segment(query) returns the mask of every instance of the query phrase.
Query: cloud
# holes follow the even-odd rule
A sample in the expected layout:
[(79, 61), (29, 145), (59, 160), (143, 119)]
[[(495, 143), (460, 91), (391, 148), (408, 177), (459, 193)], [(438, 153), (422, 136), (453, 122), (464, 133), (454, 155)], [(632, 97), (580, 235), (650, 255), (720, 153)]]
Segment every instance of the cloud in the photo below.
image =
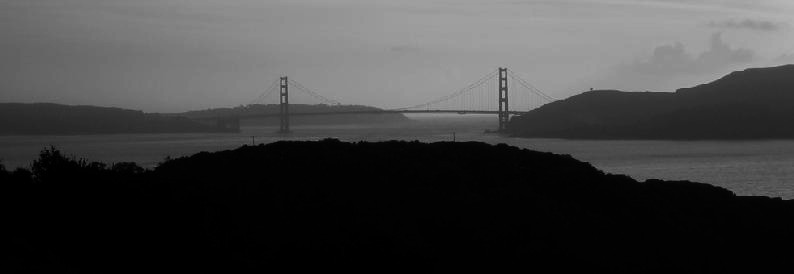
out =
[(783, 54), (781, 55), (777, 58), (774, 61), (776, 65), (790, 64), (794, 64), (794, 53), (790, 53), (792, 54)]
[(677, 5), (685, 7), (712, 7), (733, 10), (747, 11), (748, 10), (768, 10), (784, 8), (791, 8), (790, 0), (631, 0), (631, 1), (643, 3), (659, 3), (671, 5)]
[(422, 51), (422, 49), (418, 47), (414, 46), (404, 45), (396, 45), (398, 46), (393, 46), (388, 49), (392, 52), (399, 53), (417, 53)]
[(688, 54), (683, 44), (679, 43), (672, 45), (665, 45), (657, 47), (650, 58), (646, 60), (620, 66), (618, 70), (624, 73), (645, 74), (650, 74), (662, 76), (674, 76), (680, 74), (705, 73), (710, 73), (733, 65), (750, 63), (754, 60), (755, 54), (752, 50), (739, 48), (735, 49), (723, 41), (721, 33), (715, 33), (711, 36), (710, 43), (710, 48), (696, 57)]
[(781, 29), (785, 26), (781, 23), (769, 21), (760, 20), (746, 19), (742, 20), (730, 19), (731, 20), (717, 21), (712, 21), (707, 24), (708, 26), (713, 28), (728, 29), (742, 29), (758, 31), (776, 31)]
[(683, 43), (678, 43), (656, 47), (648, 58), (641, 60), (616, 66), (601, 79), (591, 84), (599, 88), (612, 88), (624, 90), (639, 90), (670, 91), (695, 84), (703, 83), (728, 72), (741, 68), (756, 61), (756, 54), (753, 50), (732, 47), (723, 40), (721, 33), (715, 33), (711, 35), (709, 49), (699, 54), (690, 54)]

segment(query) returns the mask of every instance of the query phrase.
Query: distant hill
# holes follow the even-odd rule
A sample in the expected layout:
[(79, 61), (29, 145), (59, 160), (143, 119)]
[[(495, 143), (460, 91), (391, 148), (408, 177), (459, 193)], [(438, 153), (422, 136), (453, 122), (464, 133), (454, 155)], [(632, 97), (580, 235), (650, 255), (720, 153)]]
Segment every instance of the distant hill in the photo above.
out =
[(82, 134), (148, 133), (214, 132), (224, 131), (212, 125), (199, 123), (183, 117), (168, 116), (157, 114), (150, 114), (139, 111), (116, 108), (89, 106), (74, 106), (46, 103), (35, 103), (31, 104), (17, 103), (0, 103), (0, 135), (45, 134), (63, 135)]
[(523, 115), (514, 117), (509, 124), (509, 130), (514, 136), (530, 137), (588, 139), (761, 139), (794, 138), (794, 64), (778, 67), (749, 69), (732, 73), (716, 81), (690, 88), (679, 89), (674, 93), (650, 92), (624, 92), (613, 90), (591, 91), (549, 104)]
[[(331, 124), (358, 124), (391, 123), (407, 122), (411, 120), (399, 113), (390, 113), (388, 114), (344, 114), (328, 115), (306, 116), (292, 116), (290, 121), (294, 124), (318, 124), (322, 125)], [(231, 108), (218, 108), (180, 113), (172, 114), (195, 119), (218, 117), (241, 116), (272, 114), (277, 114), (281, 111), (279, 105), (275, 104), (264, 105), (260, 104), (247, 105)], [(294, 104), (290, 104), (290, 113), (318, 113), (379, 111), (383, 109), (368, 106), (356, 105), (332, 105), (320, 104), (316, 105)], [(279, 117), (268, 118), (246, 119), (240, 122), (244, 125), (279, 125)]]

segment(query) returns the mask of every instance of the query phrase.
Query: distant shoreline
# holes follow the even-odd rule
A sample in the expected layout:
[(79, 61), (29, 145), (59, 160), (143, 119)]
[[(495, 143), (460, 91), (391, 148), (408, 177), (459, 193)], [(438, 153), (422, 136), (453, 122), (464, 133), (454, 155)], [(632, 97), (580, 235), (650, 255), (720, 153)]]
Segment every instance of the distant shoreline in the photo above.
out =
[[(399, 113), (377, 114), (354, 114), (338, 114), (322, 116), (293, 116), (289, 118), (293, 125), (336, 125), (359, 124), (394, 123), (408, 122), (412, 121), (404, 115)], [(202, 110), (165, 114), (166, 115), (185, 117), (193, 119), (204, 119), (218, 117), (226, 117), (260, 115), (277, 115), (280, 111), (279, 105), (275, 104), (253, 104), (229, 108), (217, 108)], [(382, 109), (369, 106), (357, 105), (332, 105), (320, 104), (316, 105), (296, 104), (290, 104), (290, 111), (293, 113), (323, 113), (344, 112), (367, 111), (377, 111)], [(242, 120), (240, 125), (253, 125), (262, 126), (279, 125), (280, 121), (280, 117), (270, 117), (268, 118), (258, 118)]]
[[(90, 106), (77, 106), (47, 103), (0, 103), (0, 136), (13, 136), (36, 135), (69, 136), (115, 134), (157, 134), (180, 133), (239, 133), (239, 126), (262, 125), (278, 125), (278, 118), (225, 121), (215, 124), (217, 117), (233, 117), (237, 114), (250, 113), (267, 113), (275, 110), (275, 106), (253, 105), (245, 107), (218, 109), (180, 113), (145, 113), (140, 111), (117, 108)], [(327, 117), (292, 117), (293, 125), (332, 125), (355, 124), (397, 123), (412, 121), (401, 114), (379, 114), (375, 115), (357, 114), (335, 115)], [(293, 109), (300, 111), (315, 112), (330, 109), (343, 111), (350, 109), (376, 109), (371, 107), (361, 106), (293, 105)]]

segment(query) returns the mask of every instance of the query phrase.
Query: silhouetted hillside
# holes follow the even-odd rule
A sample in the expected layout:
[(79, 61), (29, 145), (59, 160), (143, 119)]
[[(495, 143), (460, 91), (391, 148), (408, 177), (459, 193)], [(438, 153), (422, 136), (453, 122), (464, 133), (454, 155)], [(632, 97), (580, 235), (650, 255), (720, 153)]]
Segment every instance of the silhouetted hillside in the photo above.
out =
[[(354, 124), (393, 123), (407, 122), (411, 120), (399, 113), (390, 113), (388, 114), (341, 114), (309, 116), (292, 116), (291, 121), (295, 124), (313, 125)], [(279, 105), (272, 104), (268, 105), (254, 104), (230, 108), (219, 108), (188, 112), (175, 114), (175, 115), (193, 118), (203, 118), (273, 114), (274, 115), (280, 113)], [(333, 105), (319, 104), (315, 105), (295, 104), (290, 104), (290, 113), (323, 113), (346, 112), (373, 112), (383, 110), (375, 107), (356, 105)], [(278, 117), (271, 117), (269, 118), (246, 119), (240, 122), (244, 125), (262, 125), (269, 126), (278, 125), (280, 121)]]
[(139, 111), (116, 108), (89, 106), (73, 106), (44, 103), (27, 104), (17, 103), (0, 103), (0, 134), (8, 135), (13, 134), (56, 134), (60, 135), (81, 134), (145, 133), (170, 133), (193, 132), (216, 132), (221, 131), (215, 126), (195, 122), (183, 117), (164, 116), (157, 114), (149, 114)]
[(714, 82), (690, 88), (680, 89), (674, 93), (601, 91), (588, 92), (546, 105), (527, 114), (513, 118), (510, 124), (510, 131), (517, 136), (530, 137), (616, 139), (737, 139), (794, 138), (794, 64), (780, 67), (752, 69), (732, 73)]
[(148, 172), (128, 162), (110, 166), (66, 158), (56, 150), (45, 150), (29, 170), (5, 171), (0, 167), (0, 203), (4, 224), (0, 257), (3, 273), (36, 272), (51, 273), (74, 272), (107, 273), (157, 271), (188, 273), (226, 273), (323, 271), (368, 272), (500, 272), (515, 268), (521, 272), (562, 273), (569, 271), (601, 273), (720, 273), (738, 271), (757, 273), (788, 266), (791, 251), (779, 248), (794, 245), (794, 203), (778, 199), (739, 197), (724, 189), (704, 184), (650, 180), (641, 184), (625, 176), (609, 175), (571, 157), (480, 143), (425, 143), (410, 142), (352, 143), (329, 140), (317, 142), (284, 142), (213, 153), (202, 153), (165, 162)]

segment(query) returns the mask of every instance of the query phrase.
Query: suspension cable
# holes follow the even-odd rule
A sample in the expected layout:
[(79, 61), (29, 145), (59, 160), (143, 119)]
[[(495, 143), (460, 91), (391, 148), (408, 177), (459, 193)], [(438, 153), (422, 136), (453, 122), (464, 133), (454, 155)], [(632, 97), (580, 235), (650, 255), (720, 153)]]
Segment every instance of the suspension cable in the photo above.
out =
[(508, 72), (512, 78), (525, 88), (527, 88), (529, 91), (538, 95), (549, 102), (553, 102), (558, 100), (554, 98), (541, 91), (541, 90), (535, 87), (525, 80), (510, 70), (508, 70)]
[(249, 102), (249, 105), (258, 103), (261, 100), (263, 104), (265, 103), (265, 99), (269, 96), (275, 92), (276, 88), (279, 84), (279, 79), (275, 79), (267, 89), (263, 92), (255, 99)]
[(309, 95), (324, 102), (325, 103), (333, 105), (341, 105), (341, 103), (340, 102), (323, 96), (305, 87), (301, 84), (296, 81), (289, 79), (289, 83), (291, 84), (295, 87)]
[(427, 108), (431, 105), (443, 102), (449, 100), (483, 85), (486, 82), (490, 80), (498, 74), (498, 71), (493, 71), (475, 82), (465, 87), (454, 93), (444, 96), (438, 98), (433, 100), (426, 103), (400, 108), (392, 109), (390, 110), (404, 110), (420, 108)]

